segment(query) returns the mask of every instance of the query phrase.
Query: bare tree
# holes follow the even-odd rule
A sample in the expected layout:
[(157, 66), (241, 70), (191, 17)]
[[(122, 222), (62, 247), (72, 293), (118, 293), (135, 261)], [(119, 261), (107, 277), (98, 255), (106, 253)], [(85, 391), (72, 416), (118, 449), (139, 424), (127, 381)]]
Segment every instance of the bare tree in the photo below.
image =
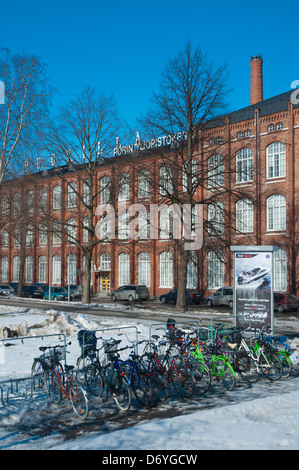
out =
[(0, 76), (5, 88), (4, 103), (0, 105), (0, 185), (6, 173), (8, 177), (13, 177), (23, 172), (25, 161), (28, 168), (31, 157), (35, 159), (43, 137), (44, 128), (49, 116), (48, 111), (49, 100), (53, 92), (48, 83), (45, 66), (38, 57), (25, 54), (11, 54), (7, 49), (0, 49)]
[[(184, 213), (183, 207), (195, 208), (200, 203), (203, 207), (202, 215), (194, 219), (198, 224), (201, 220), (202, 225), (201, 229), (202, 233), (213, 230), (215, 237), (224, 244), (225, 231), (219, 226), (224, 224), (223, 212), (230, 210), (225, 207), (219, 221), (217, 206), (219, 199), (223, 201), (226, 194), (231, 191), (224, 174), (231, 171), (229, 163), (230, 155), (226, 155), (219, 161), (211, 161), (211, 156), (216, 153), (217, 148), (225, 145), (225, 135), (221, 136), (215, 132), (217, 126), (209, 124), (224, 112), (228, 93), (227, 84), (227, 75), (225, 66), (215, 67), (205, 54), (198, 48), (193, 48), (189, 41), (183, 50), (173, 59), (169, 61), (162, 75), (159, 91), (153, 95), (151, 110), (142, 118), (141, 124), (148, 138), (152, 138), (152, 142), (157, 142), (157, 136), (162, 135), (169, 136), (169, 149), (161, 151), (157, 147), (155, 151), (161, 161), (160, 175), (155, 175), (155, 189), (160, 201), (177, 206), (181, 215)], [(186, 243), (190, 242), (192, 230), (186, 230), (185, 226), (185, 231), (181, 232), (181, 237), (174, 240), (178, 259), (178, 292), (176, 308), (181, 311), (187, 309), (185, 292), (186, 288), (188, 263), (190, 259), (190, 249), (186, 248)], [(207, 207), (211, 203), (215, 209), (208, 214)], [(207, 190), (210, 185), (214, 181), (213, 191), (209, 194)], [(222, 184), (217, 183), (217, 178), (221, 173)]]
[[(78, 247), (85, 260), (83, 276), (83, 289), (82, 298), (83, 302), (89, 302), (93, 252), (94, 248), (100, 241), (96, 233), (95, 212), (101, 193), (112, 194), (110, 178), (103, 186), (98, 180), (98, 173), (99, 167), (104, 166), (107, 159), (110, 155), (120, 127), (120, 123), (114, 99), (103, 95), (98, 95), (94, 89), (87, 87), (71, 101), (69, 105), (62, 108), (55, 124), (51, 128), (47, 140), (47, 150), (55, 167), (55, 173), (64, 184), (65, 190), (68, 194), (68, 203), (65, 209), (67, 219), (52, 219), (60, 228), (62, 241)], [(77, 236), (79, 231), (86, 233), (84, 238)]]

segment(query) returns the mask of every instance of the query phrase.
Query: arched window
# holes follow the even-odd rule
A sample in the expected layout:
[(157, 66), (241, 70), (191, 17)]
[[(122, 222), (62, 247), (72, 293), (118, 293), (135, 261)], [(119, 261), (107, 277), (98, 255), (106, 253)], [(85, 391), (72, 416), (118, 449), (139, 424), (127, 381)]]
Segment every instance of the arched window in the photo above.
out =
[(16, 193), (14, 197), (13, 204), (14, 211), (14, 215), (18, 216), (19, 214), (20, 216), (21, 206), (21, 195), (20, 193)]
[(218, 250), (219, 251), (210, 251), (208, 254), (208, 287), (213, 289), (223, 287), (224, 283), (224, 259), (223, 252)]
[(42, 283), (46, 283), (47, 281), (47, 260), (46, 256), (42, 255), (39, 258), (38, 263), (39, 261), (39, 282)]
[(197, 285), (198, 265), (198, 260), (197, 253), (194, 251), (190, 251), (189, 259), (187, 267), (187, 279), (186, 288), (189, 289), (197, 289)]
[(128, 173), (122, 173), (120, 176), (119, 180), (118, 195), (118, 199), (121, 201), (126, 201), (130, 199), (130, 177)]
[(53, 188), (53, 210), (57, 210), (61, 209), (62, 197), (62, 195), (61, 186), (58, 185)]
[(101, 191), (100, 199), (102, 204), (106, 204), (109, 203), (110, 199), (111, 185), (111, 181), (109, 176), (103, 176), (101, 180), (101, 187), (100, 191)]
[(267, 231), (281, 231), (286, 229), (286, 202), (285, 197), (279, 194), (274, 194), (267, 199)]
[(20, 258), (19, 256), (15, 256), (13, 259), (13, 282), (18, 282), (19, 280), (19, 274), (20, 262)]
[(8, 247), (9, 243), (9, 234), (7, 230), (8, 229), (4, 229), (2, 233), (2, 246), (4, 247)]
[(125, 285), (130, 283), (130, 259), (129, 254), (125, 253), (121, 253), (118, 258), (119, 262), (119, 286)]
[(166, 196), (173, 193), (173, 176), (171, 167), (169, 165), (165, 165), (160, 168), (160, 195), (162, 196)]
[(33, 257), (31, 256), (27, 256), (26, 259), (26, 267), (25, 282), (28, 283), (32, 283), (33, 281)]
[(150, 288), (150, 279), (151, 269), (150, 260), (150, 256), (147, 252), (143, 252), (138, 255), (138, 281), (139, 285), (145, 285)]
[(138, 198), (141, 199), (149, 198), (150, 196), (150, 171), (145, 169), (139, 172), (138, 177)]
[(110, 271), (111, 269), (111, 258), (110, 254), (106, 253), (105, 253), (100, 256), (100, 267), (102, 271)]
[(77, 278), (77, 260), (75, 255), (74, 254), (70, 254), (68, 257), (67, 261), (68, 273), (67, 282), (68, 280), (70, 284), (76, 284)]
[(208, 205), (208, 233), (211, 235), (216, 235), (224, 232), (224, 212), (223, 203), (218, 201), (216, 202)]
[(237, 232), (241, 233), (245, 233), (252, 232), (253, 230), (253, 204), (251, 200), (247, 199), (240, 199), (236, 204), (236, 228)]
[(268, 126), (268, 132), (274, 132), (275, 130), (275, 126), (276, 125), (272, 124)]
[(251, 182), (253, 179), (253, 154), (252, 149), (248, 148), (244, 148), (240, 150), (239, 150), (236, 155), (236, 183)]
[(211, 156), (208, 161), (208, 187), (211, 188), (217, 188), (223, 186), (224, 182), (224, 171), (223, 158), (221, 155), (217, 154), (212, 156)]
[(68, 221), (68, 228), (67, 228), (69, 240), (70, 243), (74, 243), (76, 241), (77, 235), (77, 226), (75, 218), (70, 218)]
[(286, 291), (287, 287), (287, 260), (286, 251), (283, 249), (279, 249), (276, 251), (274, 251), (274, 290), (279, 291)]
[(273, 178), (284, 177), (285, 175), (286, 164), (285, 157), (285, 144), (280, 142), (275, 142), (268, 146), (266, 151), (267, 159), (267, 178)]
[(160, 262), (160, 287), (170, 288), (173, 287), (173, 258), (171, 253), (167, 251), (161, 253), (159, 258)]
[(9, 197), (6, 195), (4, 195), (2, 201), (2, 217), (7, 217), (9, 214)]
[(8, 282), (8, 257), (3, 257), (2, 260), (2, 282)]
[(45, 211), (47, 208), (47, 189), (45, 188), (41, 188), (39, 192), (39, 207), (40, 211)]
[(75, 207), (76, 206), (77, 196), (77, 184), (74, 182), (70, 182), (68, 186), (68, 207), (71, 208)]
[(61, 256), (59, 255), (54, 255), (53, 258), (53, 273), (52, 277), (53, 283), (60, 284), (61, 282)]

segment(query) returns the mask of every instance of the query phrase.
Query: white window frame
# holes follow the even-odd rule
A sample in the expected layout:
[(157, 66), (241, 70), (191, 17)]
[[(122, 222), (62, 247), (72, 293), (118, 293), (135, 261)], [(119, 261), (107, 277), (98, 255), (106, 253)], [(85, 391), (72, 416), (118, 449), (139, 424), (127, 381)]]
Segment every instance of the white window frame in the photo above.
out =
[(163, 288), (172, 288), (173, 286), (173, 260), (172, 253), (168, 251), (164, 251), (159, 255), (160, 277), (160, 287)]
[(237, 201), (236, 206), (236, 229), (237, 233), (249, 233), (253, 232), (253, 203), (250, 199), (244, 198)]
[(47, 281), (47, 258), (45, 255), (41, 255), (38, 260), (39, 268), (38, 273), (39, 271), (39, 282), (42, 283), (46, 283)]
[(77, 278), (77, 259), (76, 255), (72, 254), (69, 254), (67, 258), (67, 282), (69, 281), (71, 286), (71, 284), (76, 284)]
[(19, 280), (19, 272), (20, 262), (20, 258), (19, 256), (15, 256), (13, 259), (13, 282), (18, 282)]
[(210, 236), (216, 235), (224, 233), (224, 207), (222, 202), (218, 201), (217, 202), (209, 204), (208, 207), (208, 232)]
[(103, 253), (100, 257), (100, 266), (102, 271), (111, 271), (111, 257), (109, 253)]
[(119, 269), (119, 286), (130, 284), (130, 257), (128, 253), (120, 253), (118, 257)]
[(208, 188), (211, 189), (216, 189), (223, 186), (224, 184), (224, 171), (223, 156), (219, 154), (215, 154), (208, 158)]
[(1, 260), (2, 267), (1, 265), (2, 273), (2, 282), (8, 282), (8, 257), (6, 256), (4, 257), (2, 257), (2, 262)]
[(283, 292), (287, 290), (287, 255), (285, 250), (280, 248), (276, 251), (273, 252), (274, 274), (274, 290), (277, 291)]
[(285, 177), (286, 173), (286, 157), (285, 144), (281, 142), (273, 142), (268, 146), (266, 150), (267, 172), (267, 179), (271, 179)]
[(150, 171), (145, 169), (139, 172), (138, 177), (138, 199), (148, 199), (150, 196), (150, 190), (151, 192), (150, 183)]
[(140, 252), (138, 256), (138, 284), (141, 285), (145, 285), (150, 288), (151, 280), (151, 265), (150, 254), (146, 252)]
[(33, 257), (29, 255), (29, 256), (26, 257), (25, 266), (25, 282), (28, 283), (32, 283), (33, 281)]
[(253, 152), (251, 148), (246, 147), (239, 150), (236, 154), (236, 183), (244, 183), (253, 181)]
[(171, 167), (169, 165), (165, 165), (165, 166), (160, 167), (160, 195), (162, 196), (166, 196), (173, 193), (173, 176)]
[(189, 289), (197, 289), (198, 277), (198, 259), (197, 252), (195, 251), (190, 251), (188, 264), (187, 267), (187, 277), (186, 288)]
[(267, 198), (266, 202), (267, 210), (267, 231), (284, 231), (286, 228), (286, 197), (280, 194), (275, 194)]
[(70, 182), (68, 185), (68, 208), (72, 208), (76, 207), (77, 195), (77, 186), (76, 182)]
[(52, 277), (52, 282), (55, 284), (61, 284), (61, 256), (56, 254), (56, 255), (53, 256), (52, 260), (53, 264)]
[(53, 206), (53, 210), (60, 210), (62, 205), (62, 189), (60, 185), (57, 185), (53, 187), (53, 197), (52, 202)]
[(217, 289), (224, 286), (224, 259), (223, 252), (220, 250), (216, 251), (209, 251), (208, 256), (208, 288), (213, 289)]
[(109, 203), (110, 199), (111, 191), (111, 180), (109, 176), (104, 176), (101, 178), (101, 182), (100, 199), (102, 204), (106, 204)]

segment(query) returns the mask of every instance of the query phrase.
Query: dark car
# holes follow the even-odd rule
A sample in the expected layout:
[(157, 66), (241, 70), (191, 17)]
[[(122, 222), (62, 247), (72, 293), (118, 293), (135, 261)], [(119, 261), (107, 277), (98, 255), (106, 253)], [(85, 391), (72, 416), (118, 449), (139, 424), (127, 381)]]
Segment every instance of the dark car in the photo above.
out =
[[(165, 294), (162, 294), (159, 298), (162, 303), (176, 303), (177, 299), (177, 289), (175, 288)], [(195, 291), (186, 291), (186, 299), (187, 303), (192, 304), (196, 304), (198, 305), (202, 300), (202, 295), (199, 293)]]
[(43, 291), (40, 287), (33, 285), (24, 285), (23, 288), (22, 297), (31, 298), (43, 298)]
[(42, 289), (43, 290), (49, 287), (48, 284), (44, 283), (34, 283), (33, 286), (36, 286)]
[(281, 313), (288, 310), (297, 310), (299, 307), (299, 300), (294, 294), (286, 293), (276, 293), (275, 291), (274, 296), (274, 309)]

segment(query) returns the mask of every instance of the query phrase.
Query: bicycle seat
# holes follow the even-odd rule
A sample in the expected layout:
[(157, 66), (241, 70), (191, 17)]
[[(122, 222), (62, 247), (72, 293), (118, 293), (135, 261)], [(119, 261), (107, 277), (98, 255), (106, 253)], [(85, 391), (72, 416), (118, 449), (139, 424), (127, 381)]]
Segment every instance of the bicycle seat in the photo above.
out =
[(65, 370), (67, 371), (69, 371), (75, 368), (74, 367), (73, 365), (65, 365)]

